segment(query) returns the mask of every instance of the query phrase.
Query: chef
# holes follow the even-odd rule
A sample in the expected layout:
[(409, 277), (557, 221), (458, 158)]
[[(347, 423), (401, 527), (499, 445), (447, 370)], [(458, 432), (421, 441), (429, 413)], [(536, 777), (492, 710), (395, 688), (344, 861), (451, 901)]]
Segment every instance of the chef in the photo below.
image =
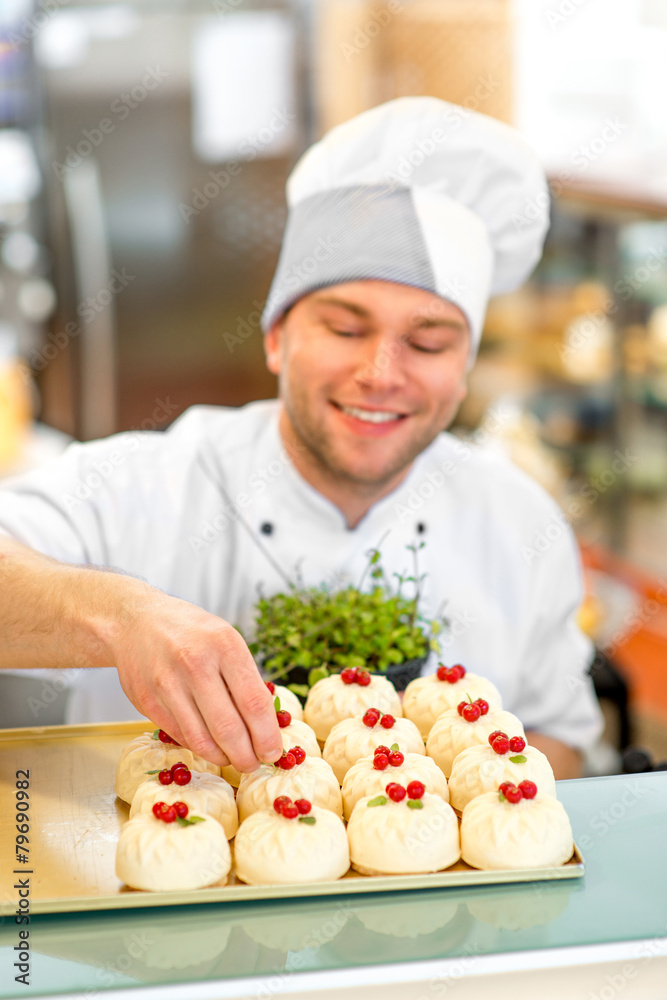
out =
[(163, 432), (131, 432), (72, 447), (53, 464), (8, 484), (0, 493), (0, 667), (64, 669), (72, 687), (68, 722), (96, 721), (147, 716), (174, 738), (214, 762), (248, 770), (280, 756), (281, 744), (270, 697), (236, 625), (249, 634), (258, 593), (274, 594), (299, 576), (307, 586), (358, 581), (369, 550), (381, 543), (382, 562), (389, 576), (410, 566), (407, 546), (419, 539), (425, 615), (447, 609), (442, 658), (489, 677), (561, 777), (579, 774), (582, 753), (600, 734), (600, 715), (587, 671), (592, 650), (574, 622), (582, 588), (575, 544), (555, 504), (516, 468), (445, 433), (466, 393), (466, 376), (477, 354), (488, 297), (520, 286), (540, 257), (549, 218), (545, 178), (536, 157), (515, 130), (495, 120), (433, 98), (403, 98), (372, 109), (326, 134), (297, 164), (287, 185), (289, 214), (281, 255), (262, 319), (268, 368), (279, 377), (279, 400), (258, 401), (241, 408), (192, 407)]

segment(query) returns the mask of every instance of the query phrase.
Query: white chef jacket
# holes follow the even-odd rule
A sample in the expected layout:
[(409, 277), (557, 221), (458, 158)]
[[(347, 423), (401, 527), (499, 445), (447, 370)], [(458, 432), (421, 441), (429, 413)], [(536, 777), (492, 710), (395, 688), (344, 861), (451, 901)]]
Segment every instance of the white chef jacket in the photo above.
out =
[[(519, 716), (524, 725), (583, 749), (598, 737), (602, 721), (587, 670), (593, 651), (574, 620), (583, 593), (574, 539), (557, 506), (532, 480), (509, 462), (443, 433), (418, 457), (401, 486), (375, 504), (355, 528), (349, 529), (340, 510), (302, 479), (285, 452), (278, 429), (280, 402), (268, 399), (237, 408), (197, 406), (187, 410), (166, 432), (128, 432), (90, 443), (71, 445), (62, 457), (33, 473), (7, 482), (0, 489), (0, 528), (29, 546), (64, 562), (117, 568), (240, 626), (245, 635), (252, 632), (253, 610), (260, 589), (266, 596), (285, 589), (286, 577), (309, 585), (359, 583), (370, 548), (380, 545), (385, 573), (412, 573), (412, 555), (405, 546), (418, 540), (426, 543), (419, 555), (419, 571), (425, 573), (422, 608), (428, 618), (443, 606), (449, 625), (442, 638), (442, 662), (459, 664), (492, 680), (499, 687), (505, 708)], [(122, 692), (115, 669), (77, 671), (68, 721), (96, 721), (137, 717), (136, 711)], [(426, 673), (438, 665), (432, 657)]]

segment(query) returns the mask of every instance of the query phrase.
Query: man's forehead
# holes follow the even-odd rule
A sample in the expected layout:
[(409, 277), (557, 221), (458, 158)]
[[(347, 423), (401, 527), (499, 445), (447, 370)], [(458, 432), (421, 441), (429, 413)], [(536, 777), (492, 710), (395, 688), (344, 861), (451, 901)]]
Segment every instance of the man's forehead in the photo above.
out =
[(399, 309), (402, 320), (418, 328), (445, 327), (467, 331), (468, 325), (462, 311), (454, 304), (430, 292), (410, 286), (403, 286), (385, 282), (370, 281), (330, 287), (313, 292), (307, 297), (315, 308), (336, 308), (343, 309), (364, 320), (374, 320), (387, 310), (394, 316)]

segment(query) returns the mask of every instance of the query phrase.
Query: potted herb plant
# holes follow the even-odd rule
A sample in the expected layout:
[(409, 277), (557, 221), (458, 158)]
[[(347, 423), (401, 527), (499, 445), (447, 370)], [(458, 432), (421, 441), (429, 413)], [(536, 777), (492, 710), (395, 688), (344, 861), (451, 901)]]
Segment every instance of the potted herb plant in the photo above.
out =
[[(303, 699), (315, 681), (349, 667), (362, 667), (371, 672), (385, 674), (400, 691), (418, 675), (430, 651), (440, 652), (438, 638), (447, 622), (441, 616), (431, 620), (424, 618), (419, 609), (421, 586), (425, 575), (419, 576), (417, 554), (425, 543), (407, 546), (412, 553), (414, 569), (411, 575), (393, 574), (398, 579), (395, 588), (391, 587), (382, 567), (379, 549), (372, 549), (359, 585), (333, 589), (325, 585), (309, 588), (293, 585), (285, 591), (269, 597), (260, 597), (255, 608), (256, 636), (250, 648), (269, 679), (286, 685)], [(373, 583), (369, 590), (361, 589), (368, 576)], [(412, 589), (411, 597), (403, 591)]]

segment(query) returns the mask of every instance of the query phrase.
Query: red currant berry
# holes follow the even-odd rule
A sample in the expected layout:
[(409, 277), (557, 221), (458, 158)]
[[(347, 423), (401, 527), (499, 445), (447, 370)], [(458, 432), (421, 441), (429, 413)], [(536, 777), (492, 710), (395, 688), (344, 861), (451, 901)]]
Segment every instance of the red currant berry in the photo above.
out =
[(415, 780), (407, 784), (407, 794), (410, 799), (421, 799), (425, 792), (425, 786), (421, 781)]
[(275, 694), (275, 684), (272, 682), (268, 681), (264, 683), (272, 696), (273, 695)]
[(514, 753), (520, 753), (524, 750), (526, 745), (526, 741), (521, 737), (512, 737), (509, 742), (509, 746), (510, 750)]
[(177, 768), (173, 773), (173, 780), (177, 785), (182, 786), (187, 785), (191, 780), (191, 773), (189, 769), (185, 768)]
[(506, 789), (504, 793), (506, 800), (512, 804), (518, 803), (523, 797), (522, 791), (519, 787), (513, 786)]
[(370, 728), (372, 728), (376, 725), (380, 718), (380, 714), (379, 710), (375, 709), (369, 709), (363, 716), (362, 720), (364, 725)]
[(389, 714), (384, 714), (380, 720), (380, 724), (383, 728), (388, 729), (392, 729), (395, 723), (395, 718)]
[(395, 802), (400, 802), (406, 797), (407, 793), (405, 788), (399, 784), (392, 782), (387, 785), (385, 790), (387, 795)]
[(480, 709), (480, 714), (483, 716), (489, 713), (489, 703), (485, 700), (481, 698), (477, 698), (475, 703)]
[(305, 799), (299, 799), (295, 800), (294, 804), (301, 815), (305, 815), (310, 813), (312, 806), (310, 801)]
[(514, 786), (513, 782), (509, 781), (505, 781), (499, 785), (498, 791), (505, 795), (507, 790), (509, 788), (515, 787)]
[(176, 813), (177, 817), (182, 818), (187, 818), (189, 811), (189, 809), (186, 803), (181, 801), (177, 801), (173, 803), (173, 807)]
[(295, 763), (298, 765), (302, 764), (306, 758), (306, 752), (300, 746), (296, 746), (289, 751), (295, 759)]
[(175, 745), (180, 746), (171, 736), (167, 734), (164, 730), (160, 729), (158, 735), (161, 742)]
[(374, 748), (374, 755), (380, 754), (384, 754), (388, 757), (392, 751), (390, 748), (384, 745), (380, 745)]
[(288, 803), (283, 806), (282, 810), (282, 814), (285, 818), (290, 819), (296, 818), (299, 814), (299, 810), (296, 804), (292, 803)]
[(344, 684), (349, 685), (355, 683), (356, 677), (356, 668), (345, 668), (340, 675), (341, 679)]
[(166, 803), (161, 801), (155, 803), (152, 807), (152, 811), (155, 817), (159, 819), (163, 810), (167, 808)]
[(460, 716), (464, 715), (463, 714), (463, 710), (468, 703), (466, 701), (462, 701), (458, 703), (457, 707), (457, 711)]
[(367, 671), (359, 670), (357, 674), (356, 683), (361, 686), (369, 686), (371, 682), (371, 675)]
[(289, 804), (291, 800), (288, 796), (283, 795), (276, 798), (273, 803), (273, 808), (278, 814), (282, 814), (282, 811), (285, 805)]
[(404, 757), (403, 752), (397, 751), (389, 754), (389, 764), (393, 767), (397, 767), (401, 766), (404, 762)]
[(457, 679), (462, 679), (466, 674), (466, 669), (461, 664), (457, 664), (450, 669), (456, 672)]
[(489, 734), (488, 739), (489, 744), (492, 745), (494, 740), (499, 736), (506, 736), (508, 735), (498, 729)]
[(170, 770), (173, 775), (177, 769), (188, 769), (184, 762), (180, 761), (172, 765), (171, 766)]
[(493, 751), (500, 755), (504, 755), (509, 751), (510, 743), (508, 737), (505, 735), (498, 735), (491, 744)]
[(167, 806), (160, 814), (160, 819), (167, 823), (170, 823), (175, 821), (177, 817), (176, 809), (172, 806)]
[(282, 769), (287, 770), (293, 769), (296, 764), (296, 760), (292, 752), (287, 752), (282, 755), (276, 763), (276, 765)]
[(533, 799), (537, 793), (537, 785), (532, 781), (527, 779), (520, 782), (518, 786), (522, 793), (524, 798), (529, 799)]
[(164, 769), (159, 772), (158, 777), (159, 782), (164, 785), (168, 785), (172, 783), (174, 779), (172, 774), (170, 770)]
[(436, 671), (436, 675), (439, 680), (443, 682), (447, 680), (447, 676), (449, 668), (441, 664)]
[(374, 754), (373, 767), (376, 769), (381, 770), (385, 770), (389, 764), (389, 758), (386, 754), (382, 753), (382, 754)]
[(473, 703), (466, 703), (461, 713), (464, 720), (468, 722), (475, 722), (479, 720), (481, 713), (479, 706)]
[(291, 715), (288, 711), (284, 710), (278, 710), (276, 714), (277, 721), (280, 728), (285, 728), (291, 724), (292, 719)]

